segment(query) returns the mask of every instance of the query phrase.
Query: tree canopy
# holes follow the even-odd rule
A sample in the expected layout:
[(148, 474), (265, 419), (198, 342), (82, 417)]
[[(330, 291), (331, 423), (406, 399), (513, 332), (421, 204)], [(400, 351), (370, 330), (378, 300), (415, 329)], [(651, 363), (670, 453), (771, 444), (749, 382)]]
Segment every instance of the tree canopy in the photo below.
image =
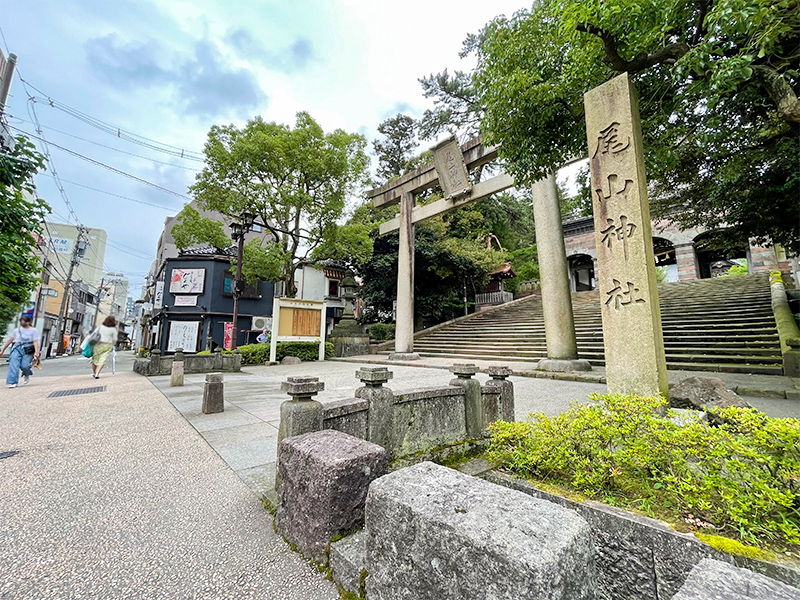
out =
[(8, 153), (0, 153), (0, 335), (4, 334), (7, 326), (24, 304), (29, 301), (30, 293), (40, 281), (41, 266), (34, 252), (41, 232), (41, 224), (50, 209), (46, 202), (36, 196), (33, 176), (44, 168), (44, 158), (34, 150), (33, 143), (21, 136), (16, 139), (15, 149)]
[[(353, 243), (356, 248), (366, 240), (338, 234), (338, 221), (344, 216), (347, 198), (366, 182), (369, 160), (364, 151), (366, 142), (363, 136), (338, 130), (326, 134), (307, 112), (299, 112), (294, 127), (266, 122), (259, 117), (252, 119), (241, 129), (233, 125), (211, 127), (204, 151), (206, 159), (205, 167), (190, 190), (202, 208), (217, 211), (236, 222), (245, 211), (255, 214), (263, 226), (273, 235), (275, 242), (259, 251), (259, 260), (268, 265), (280, 264), (280, 278), (284, 283), (287, 296), (295, 296), (294, 271), (301, 262), (318, 256), (321, 247), (331, 252), (337, 243)], [(247, 267), (247, 258), (242, 265)]]
[[(426, 78), (422, 87), (440, 98), (438, 116), (447, 116), (447, 99), (481, 117), (488, 143), (500, 144), (500, 155), (518, 182), (531, 182), (573, 157), (587, 154), (582, 94), (622, 72), (629, 72), (639, 92), (648, 177), (653, 182), (651, 194), (655, 215), (669, 217), (682, 226), (725, 227), (729, 243), (745, 243), (750, 239), (779, 242), (791, 250), (800, 250), (797, 226), (800, 221), (800, 175), (797, 168), (800, 109), (797, 94), (800, 83), (800, 5), (797, 0), (538, 0), (531, 9), (518, 12), (512, 18), (498, 17), (466, 40), (463, 53), (475, 53), (478, 63), (470, 78)], [(472, 90), (474, 97), (461, 98)]]
[(386, 181), (401, 174), (406, 168), (412, 152), (418, 144), (415, 138), (417, 124), (414, 119), (406, 115), (399, 114), (387, 119), (380, 123), (377, 128), (378, 132), (385, 136), (383, 140), (377, 138), (373, 143), (373, 147), (378, 159), (377, 175), (379, 180)]

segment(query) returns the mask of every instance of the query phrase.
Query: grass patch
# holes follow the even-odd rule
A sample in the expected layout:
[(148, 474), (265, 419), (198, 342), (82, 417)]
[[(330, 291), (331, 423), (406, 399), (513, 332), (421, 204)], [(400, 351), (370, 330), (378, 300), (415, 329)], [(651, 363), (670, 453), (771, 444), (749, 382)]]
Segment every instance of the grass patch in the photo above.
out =
[(667, 409), (664, 399), (614, 395), (592, 395), (593, 404), (573, 404), (568, 411), (552, 419), (543, 414), (532, 414), (529, 421), (517, 423), (497, 422), (490, 427), (492, 438), (487, 458), (511, 474), (565, 489), (589, 498), (677, 524), (678, 529), (725, 536), (752, 545), (796, 553), (800, 538), (800, 424), (797, 419), (773, 419), (754, 409), (731, 408), (718, 411), (715, 421), (722, 424), (715, 426), (696, 420), (681, 427), (658, 415)]

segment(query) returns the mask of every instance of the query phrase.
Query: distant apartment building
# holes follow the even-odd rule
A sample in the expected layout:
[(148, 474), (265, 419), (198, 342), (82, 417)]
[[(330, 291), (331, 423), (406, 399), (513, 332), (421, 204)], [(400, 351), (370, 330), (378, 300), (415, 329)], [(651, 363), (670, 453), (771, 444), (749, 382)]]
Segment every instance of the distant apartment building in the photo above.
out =
[[(103, 276), (107, 234), (105, 230), (96, 228), (88, 228), (88, 246), (79, 264), (75, 267), (72, 279), (76, 281), (82, 281), (91, 286), (99, 285)], [(75, 225), (47, 222), (44, 233), (49, 250), (55, 254), (50, 261), (59, 273), (58, 278), (63, 279), (68, 270), (73, 251), (78, 235), (78, 229)]]

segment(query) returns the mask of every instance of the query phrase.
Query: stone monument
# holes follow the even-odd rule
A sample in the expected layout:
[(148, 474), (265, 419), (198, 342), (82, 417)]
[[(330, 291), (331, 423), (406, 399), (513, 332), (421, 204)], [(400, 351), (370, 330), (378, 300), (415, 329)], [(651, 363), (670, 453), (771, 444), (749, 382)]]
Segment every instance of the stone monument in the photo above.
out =
[(591, 185), (598, 263), (598, 274), (603, 330), (608, 392), (649, 396), (668, 394), (666, 367), (643, 155), (642, 139), (637, 97), (627, 74), (623, 74), (586, 93), (584, 99), (591, 171)]
[(341, 320), (333, 329), (328, 340), (333, 343), (335, 356), (340, 357), (356, 356), (369, 354), (369, 337), (362, 330), (355, 317), (354, 306), (356, 299), (355, 291), (358, 286), (354, 278), (349, 274), (340, 284), (341, 293), (345, 306)]

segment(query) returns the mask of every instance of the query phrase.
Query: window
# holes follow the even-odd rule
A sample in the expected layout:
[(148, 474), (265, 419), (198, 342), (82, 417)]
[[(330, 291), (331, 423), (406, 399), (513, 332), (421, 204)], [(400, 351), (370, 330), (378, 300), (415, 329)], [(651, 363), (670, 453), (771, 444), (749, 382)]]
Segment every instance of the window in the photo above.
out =
[[(243, 280), (242, 282), (242, 292), (239, 298), (246, 299), (259, 299), (260, 295), (258, 291), (258, 287), (250, 284)], [(231, 271), (224, 271), (223, 291), (223, 295), (232, 296), (233, 294), (233, 287), (235, 280), (235, 278)]]
[(333, 297), (339, 297), (339, 281), (335, 280), (329, 280), (328, 296)]

